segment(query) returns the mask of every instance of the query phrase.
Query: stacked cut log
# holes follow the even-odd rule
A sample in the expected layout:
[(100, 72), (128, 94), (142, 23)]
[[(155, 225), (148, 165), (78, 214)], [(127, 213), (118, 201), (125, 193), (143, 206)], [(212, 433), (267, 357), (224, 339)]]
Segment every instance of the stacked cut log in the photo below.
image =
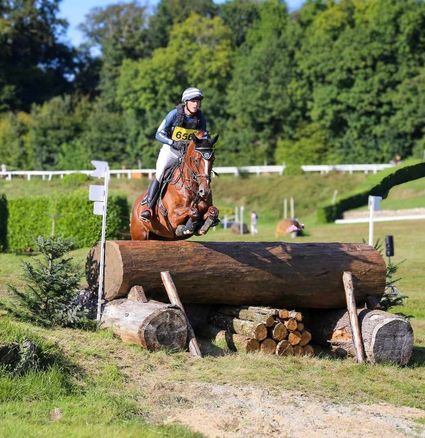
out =
[(213, 340), (219, 345), (240, 352), (261, 352), (266, 354), (289, 355), (314, 355), (314, 350), (310, 343), (312, 335), (304, 326), (302, 313), (292, 310), (253, 306), (220, 306), (212, 311), (209, 320), (209, 324), (199, 328), (199, 334)]
[(118, 299), (107, 303), (102, 314), (101, 327), (106, 328), (111, 328), (114, 334), (122, 339), (125, 343), (136, 344), (151, 351), (157, 350), (161, 348), (166, 348), (172, 350), (182, 350), (185, 348), (187, 339), (187, 324), (186, 319), (181, 309), (175, 306), (154, 301), (144, 302), (138, 300), (135, 296), (137, 291), (132, 290), (131, 299)]
[[(389, 362), (400, 365), (406, 365), (409, 361), (412, 354), (414, 337), (412, 327), (408, 319), (399, 315), (379, 310), (362, 309), (358, 311), (360, 330), (367, 360), (372, 363)], [(349, 315), (346, 309), (309, 312), (309, 325), (314, 336), (315, 343), (324, 347), (330, 347), (338, 356), (355, 356), (355, 349)]]

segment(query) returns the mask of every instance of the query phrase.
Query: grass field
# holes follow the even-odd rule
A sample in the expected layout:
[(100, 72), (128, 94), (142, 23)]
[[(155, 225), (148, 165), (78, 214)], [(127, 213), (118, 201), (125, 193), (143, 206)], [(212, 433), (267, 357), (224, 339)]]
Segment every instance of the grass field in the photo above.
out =
[[(413, 358), (407, 367), (402, 368), (391, 365), (358, 365), (350, 360), (337, 360), (326, 356), (311, 358), (281, 358), (258, 355), (223, 354), (212, 347), (204, 360), (194, 360), (186, 353), (171, 354), (166, 352), (148, 353), (135, 347), (125, 345), (107, 332), (91, 332), (67, 329), (48, 330), (9, 320), (8, 316), (0, 316), (0, 339), (27, 337), (36, 339), (54, 349), (61, 360), (54, 366), (44, 371), (13, 379), (5, 373), (0, 373), (0, 436), (97, 436), (101, 434), (123, 437), (154, 436), (186, 437), (200, 436), (175, 422), (177, 417), (166, 412), (196, 411), (197, 405), (189, 394), (216, 388), (247, 388), (251, 391), (260, 390), (274, 397), (295, 392), (337, 405), (359, 403), (374, 404), (379, 403), (425, 409), (425, 221), (376, 223), (374, 236), (382, 240), (387, 233), (395, 236), (395, 263), (399, 263), (399, 289), (408, 296), (404, 306), (393, 310), (410, 315), (415, 337)], [(202, 239), (213, 241), (233, 241), (246, 240), (273, 241), (276, 222), (272, 217), (280, 214), (280, 200), (272, 214), (261, 208), (261, 198), (251, 197), (244, 190), (253, 190), (253, 183), (265, 187), (266, 183), (251, 178), (236, 188), (238, 193), (230, 195), (228, 184), (234, 186), (236, 181), (223, 181), (215, 197), (225, 206), (241, 201), (260, 212), (259, 234), (240, 236), (218, 228)], [(314, 208), (307, 206), (312, 204), (320, 178), (305, 193), (309, 203), (300, 209), (305, 214), (308, 235), (290, 242), (361, 242), (367, 240), (368, 224), (348, 225), (314, 225)], [(19, 275), (21, 263), (35, 256), (0, 254), (0, 299), (7, 299), (7, 283), (22, 285)], [(387, 203), (410, 206), (425, 194), (418, 181), (392, 191)], [(83, 264), (88, 249), (81, 249), (71, 253), (77, 263)], [(331, 177), (323, 190), (331, 197), (336, 181)], [(131, 181), (130, 193), (136, 192), (140, 183)], [(424, 424), (425, 411), (417, 421), (419, 431)], [(126, 184), (116, 182), (115, 190), (125, 191)], [(354, 185), (359, 177), (354, 177), (347, 185)], [(226, 189), (229, 196), (227, 202), (224, 196)], [(206, 395), (199, 393), (200, 400)]]

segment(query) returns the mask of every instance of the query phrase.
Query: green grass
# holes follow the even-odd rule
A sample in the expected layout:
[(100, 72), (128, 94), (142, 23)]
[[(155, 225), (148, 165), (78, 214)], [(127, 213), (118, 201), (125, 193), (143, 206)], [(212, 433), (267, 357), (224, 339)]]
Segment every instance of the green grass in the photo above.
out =
[[(418, 208), (425, 208), (425, 181), (424, 178), (415, 180), (392, 188), (387, 198), (381, 202), (381, 208), (387, 210)], [(367, 210), (368, 206), (357, 208), (356, 210)]]
[[(15, 437), (54, 437), (58, 436), (89, 437), (105, 434), (120, 437), (193, 437), (200, 436), (179, 425), (149, 425), (146, 420), (147, 407), (141, 402), (143, 394), (126, 387), (126, 381), (118, 367), (109, 357), (98, 360), (93, 370), (83, 369), (89, 362), (89, 356), (84, 352), (80, 358), (82, 367), (78, 362), (78, 355), (67, 354), (69, 362), (63, 362), (56, 345), (57, 361), (41, 371), (32, 371), (20, 376), (14, 375), (0, 367), (0, 436)], [(23, 338), (36, 340), (49, 338), (49, 331), (26, 324), (13, 322), (3, 315), (0, 319), (0, 339), (2, 343), (13, 340), (18, 341)], [(82, 338), (108, 339), (104, 336), (87, 332), (79, 332)], [(49, 351), (53, 347), (45, 340), (38, 344)], [(64, 330), (59, 330), (55, 333), (61, 337), (68, 332)], [(59, 418), (55, 417), (55, 411), (59, 410)]]

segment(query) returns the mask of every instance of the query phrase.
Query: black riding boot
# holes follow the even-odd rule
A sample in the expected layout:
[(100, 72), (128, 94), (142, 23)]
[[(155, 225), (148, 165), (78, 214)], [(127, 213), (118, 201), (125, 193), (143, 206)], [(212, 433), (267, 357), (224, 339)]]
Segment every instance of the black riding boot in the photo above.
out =
[(153, 212), (159, 193), (160, 184), (155, 177), (154, 177), (149, 186), (146, 197), (147, 208), (141, 213), (141, 219), (145, 221), (150, 221), (152, 218)]

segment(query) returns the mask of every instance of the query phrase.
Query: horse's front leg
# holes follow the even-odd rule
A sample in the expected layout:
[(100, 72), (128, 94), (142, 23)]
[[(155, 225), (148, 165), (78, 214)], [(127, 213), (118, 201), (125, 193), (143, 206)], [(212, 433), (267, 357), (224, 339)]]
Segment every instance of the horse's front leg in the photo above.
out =
[(220, 221), (218, 215), (219, 217), (219, 211), (216, 207), (212, 206), (208, 207), (208, 211), (204, 214), (203, 219), (205, 221), (201, 228), (197, 231), (198, 236), (199, 235), (203, 235), (207, 233), (210, 228), (216, 226)]
[(197, 227), (199, 222), (201, 218), (201, 214), (197, 209), (193, 207), (183, 209), (185, 210), (185, 214), (181, 216), (185, 223), (180, 223), (176, 228), (176, 235), (179, 237), (192, 235)]

